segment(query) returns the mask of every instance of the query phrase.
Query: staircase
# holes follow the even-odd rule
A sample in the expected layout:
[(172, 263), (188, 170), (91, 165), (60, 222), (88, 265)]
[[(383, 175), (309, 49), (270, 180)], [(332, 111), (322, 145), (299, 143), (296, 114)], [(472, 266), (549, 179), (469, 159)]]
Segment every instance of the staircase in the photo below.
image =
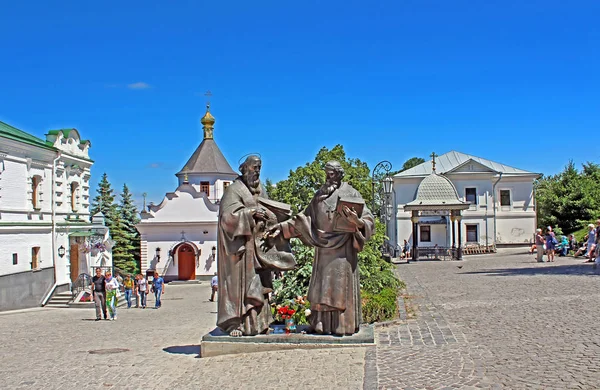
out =
[(68, 308), (69, 304), (72, 300), (73, 299), (72, 295), (70, 291), (65, 291), (67, 292), (63, 292), (56, 294), (54, 294), (51, 299), (47, 302), (46, 307), (59, 308)]

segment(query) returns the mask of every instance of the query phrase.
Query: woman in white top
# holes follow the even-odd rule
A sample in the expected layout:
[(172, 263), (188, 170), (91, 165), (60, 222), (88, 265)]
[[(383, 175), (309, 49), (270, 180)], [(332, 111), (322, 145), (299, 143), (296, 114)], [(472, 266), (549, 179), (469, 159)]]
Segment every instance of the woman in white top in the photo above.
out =
[(594, 258), (593, 253), (595, 248), (596, 236), (595, 227), (593, 224), (589, 224), (588, 227), (589, 228), (587, 244), (587, 254), (588, 260), (589, 262), (593, 261)]
[(112, 272), (110, 270), (105, 273), (106, 300), (106, 304), (111, 320), (117, 320), (117, 314), (116, 312), (118, 301), (119, 284), (116, 278), (112, 276)]

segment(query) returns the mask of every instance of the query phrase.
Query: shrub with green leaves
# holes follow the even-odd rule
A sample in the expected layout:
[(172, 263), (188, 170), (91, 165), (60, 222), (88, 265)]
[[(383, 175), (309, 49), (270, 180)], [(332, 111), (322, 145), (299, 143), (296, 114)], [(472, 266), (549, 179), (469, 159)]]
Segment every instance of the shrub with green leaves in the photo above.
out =
[(394, 288), (387, 287), (382, 289), (379, 294), (364, 293), (362, 300), (363, 300), (362, 309), (363, 321), (369, 323), (385, 321), (395, 318), (397, 316), (398, 308), (398, 291)]

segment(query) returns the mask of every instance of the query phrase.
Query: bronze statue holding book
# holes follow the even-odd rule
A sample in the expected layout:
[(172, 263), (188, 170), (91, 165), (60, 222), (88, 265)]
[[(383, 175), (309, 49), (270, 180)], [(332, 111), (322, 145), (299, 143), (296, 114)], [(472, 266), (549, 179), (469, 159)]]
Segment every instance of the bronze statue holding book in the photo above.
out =
[(259, 156), (248, 157), (240, 166), (241, 175), (226, 190), (220, 203), (218, 229), (218, 252), (219, 292), (217, 325), (231, 336), (254, 335), (267, 332), (272, 319), (269, 303), (269, 294), (272, 290), (272, 279), (273, 271), (293, 270), (296, 265), (289, 243), (290, 238), (297, 237), (306, 244), (315, 247), (315, 257), (308, 295), (312, 313), (309, 318), (312, 330), (321, 334), (350, 335), (358, 332), (361, 321), (361, 306), (358, 263), (358, 255), (373, 232), (374, 226), (373, 216), (358, 191), (346, 182), (342, 182), (344, 171), (338, 161), (328, 162), (325, 167), (327, 180), (318, 191), (305, 211), (291, 218), (291, 209), (289, 205), (268, 199), (259, 179), (262, 162)]
[(269, 237), (278, 237), (281, 233), (284, 238), (298, 237), (304, 243), (315, 247), (315, 257), (308, 295), (311, 306), (310, 324), (313, 331), (322, 334), (349, 335), (358, 332), (361, 321), (361, 306), (358, 261), (358, 254), (374, 231), (374, 219), (359, 192), (346, 182), (342, 182), (344, 171), (340, 163), (336, 161), (330, 161), (325, 165), (326, 181), (317, 192), (306, 210), (290, 220), (284, 221), (271, 229)]

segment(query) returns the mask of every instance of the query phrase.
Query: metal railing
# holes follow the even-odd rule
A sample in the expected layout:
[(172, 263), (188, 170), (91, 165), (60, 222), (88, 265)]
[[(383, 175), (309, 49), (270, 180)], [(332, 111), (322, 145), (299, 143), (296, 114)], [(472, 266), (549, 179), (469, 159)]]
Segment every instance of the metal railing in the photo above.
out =
[(92, 282), (92, 278), (89, 274), (83, 273), (78, 275), (77, 279), (71, 284), (71, 294), (73, 299), (75, 299), (81, 291), (84, 291), (87, 287), (91, 288)]
[(423, 258), (443, 260), (452, 260), (457, 258), (457, 252), (458, 254), (457, 248), (447, 247), (418, 247), (418, 255), (419, 259)]

